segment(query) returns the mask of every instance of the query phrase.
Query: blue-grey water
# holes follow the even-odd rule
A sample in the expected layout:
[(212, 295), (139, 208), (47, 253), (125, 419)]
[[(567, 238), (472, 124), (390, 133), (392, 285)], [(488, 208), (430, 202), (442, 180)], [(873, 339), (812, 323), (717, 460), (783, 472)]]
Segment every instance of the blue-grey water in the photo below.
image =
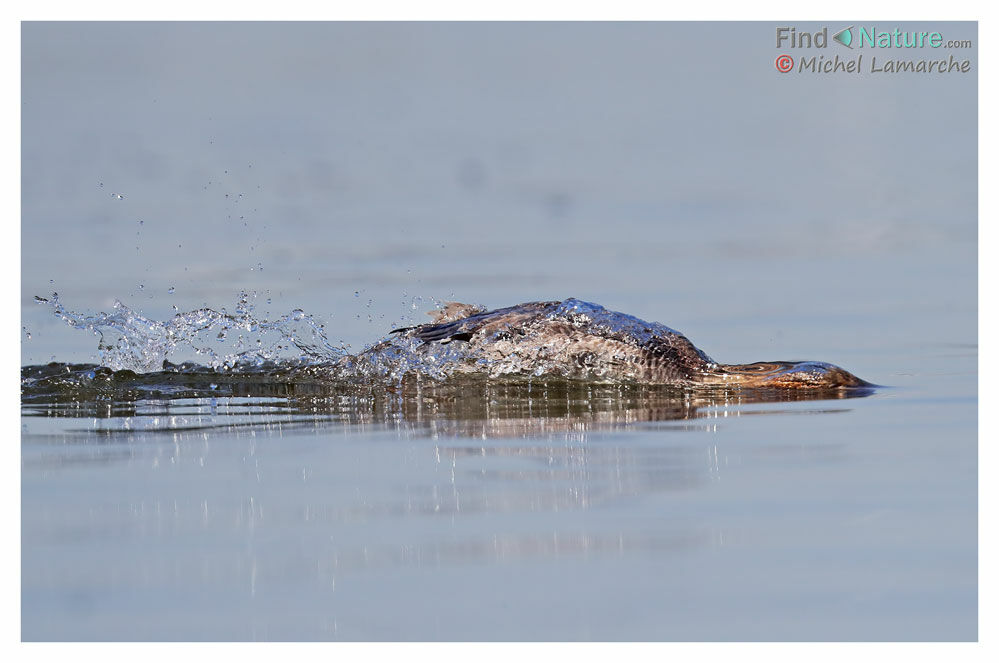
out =
[[(967, 23), (877, 24), (882, 30), (935, 31), (973, 47), (886, 51), (885, 59), (970, 58), (970, 73), (779, 73), (778, 54), (854, 57), (860, 49), (776, 49), (774, 23), (587, 24), (246, 24), (24, 23), (22, 30), (22, 365), (102, 362), (97, 336), (53, 316), (52, 297), (80, 315), (112, 314), (116, 300), (154, 322), (203, 308), (233, 312), (246, 292), (259, 319), (276, 320), (298, 309), (322, 325), (331, 344), (356, 351), (448, 299), (501, 307), (524, 301), (576, 297), (677, 328), (719, 362), (810, 359), (833, 362), (882, 387), (859, 398), (761, 402), (740, 396), (497, 386), (396, 393), (331, 391), (311, 384), (191, 391), (168, 385), (22, 396), (22, 638), (31, 640), (977, 640), (977, 25)], [(256, 328), (218, 340), (220, 355), (259, 339)], [(181, 343), (168, 361), (208, 361)], [(825, 24), (791, 24), (814, 33)]]

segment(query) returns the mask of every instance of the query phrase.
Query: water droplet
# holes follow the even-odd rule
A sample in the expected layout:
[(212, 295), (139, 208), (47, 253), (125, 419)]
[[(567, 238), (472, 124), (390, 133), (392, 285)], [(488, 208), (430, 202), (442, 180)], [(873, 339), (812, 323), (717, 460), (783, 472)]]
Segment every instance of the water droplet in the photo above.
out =
[(359, 291), (355, 291), (354, 295), (355, 297), (359, 297)]
[(139, 290), (143, 290), (144, 288), (144, 284), (138, 284), (138, 288)]
[(25, 334), (27, 340), (31, 340), (32, 336), (30, 332), (24, 327), (22, 327), (23, 330)]
[(216, 390), (218, 387), (219, 386), (215, 383), (210, 383), (209, 387), (210, 387), (211, 390)]
[(167, 292), (169, 293), (167, 294), (174, 294), (176, 289), (175, 287), (170, 287)]

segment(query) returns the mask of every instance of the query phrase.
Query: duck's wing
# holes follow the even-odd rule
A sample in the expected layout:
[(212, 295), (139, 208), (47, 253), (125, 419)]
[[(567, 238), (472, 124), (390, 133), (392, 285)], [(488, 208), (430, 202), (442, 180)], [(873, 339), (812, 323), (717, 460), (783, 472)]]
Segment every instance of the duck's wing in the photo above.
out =
[[(560, 303), (556, 301), (550, 302), (531, 302), (485, 312), (474, 313), (450, 322), (442, 323), (432, 323), (393, 330), (392, 333), (402, 332), (426, 342), (438, 341), (444, 343), (454, 340), (468, 341), (477, 333), (489, 334), (509, 328), (514, 328), (536, 317), (541, 313)], [(467, 306), (461, 304), (449, 303), (447, 308)]]

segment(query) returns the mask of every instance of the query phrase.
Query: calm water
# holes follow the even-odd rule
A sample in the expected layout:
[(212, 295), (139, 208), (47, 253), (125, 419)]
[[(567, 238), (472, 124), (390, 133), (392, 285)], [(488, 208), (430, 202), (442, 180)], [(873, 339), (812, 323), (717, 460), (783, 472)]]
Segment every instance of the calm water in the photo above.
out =
[[(37, 295), (93, 317), (119, 301), (156, 323), (204, 307), (232, 312), (248, 292), (258, 319), (279, 320), (299, 309), (323, 327), (331, 346), (359, 349), (448, 298), (497, 306), (574, 296), (678, 328), (719, 362), (810, 359), (833, 362), (884, 388), (856, 398), (779, 401), (740, 394), (549, 384), (468, 384), (346, 389), (315, 382), (132, 377), (87, 388), (22, 394), (22, 637), (27, 640), (213, 639), (328, 640), (968, 640), (977, 639), (977, 50), (953, 51), (975, 63), (970, 75), (797, 75), (775, 71), (774, 24), (211, 24), (27, 24), (22, 30), (22, 364), (99, 363), (98, 337), (62, 322)], [(258, 328), (211, 340), (221, 355), (274, 338)], [(975, 24), (899, 24), (903, 30), (940, 30), (947, 39), (978, 39)], [(169, 362), (209, 361), (182, 343), (167, 354)]]

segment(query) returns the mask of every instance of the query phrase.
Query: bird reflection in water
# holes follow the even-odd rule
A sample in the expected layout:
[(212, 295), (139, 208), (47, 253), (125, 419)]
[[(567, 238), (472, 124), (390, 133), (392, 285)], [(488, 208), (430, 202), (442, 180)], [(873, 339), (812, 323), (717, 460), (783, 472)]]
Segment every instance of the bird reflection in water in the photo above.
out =
[[(237, 433), (248, 428), (265, 428), (279, 421), (284, 428), (373, 425), (423, 432), (438, 437), (508, 438), (513, 437), (544, 437), (554, 434), (576, 435), (658, 422), (676, 422), (669, 427), (704, 430), (704, 420), (767, 411), (745, 406), (807, 401), (824, 402), (869, 396), (873, 388), (798, 389), (757, 389), (734, 387), (669, 387), (632, 384), (601, 384), (564, 380), (503, 380), (463, 377), (441, 382), (423, 379), (404, 380), (396, 385), (370, 385), (309, 380), (297, 373), (292, 381), (269, 375), (157, 373), (138, 375), (127, 371), (94, 377), (94, 366), (65, 364), (66, 368), (28, 367), (22, 370), (22, 412), (27, 418), (37, 416), (108, 419), (157, 418), (156, 425), (140, 425), (142, 432), (166, 431), (180, 433), (222, 428)], [(96, 426), (102, 434), (135, 433), (135, 425), (124, 427)], [(821, 407), (793, 412), (812, 413), (843, 411), (826, 403)], [(84, 374), (88, 379), (66, 379)]]
[[(721, 419), (751, 415), (782, 414), (818, 415), (849, 411), (847, 400), (872, 393), (862, 389), (807, 390), (683, 389), (621, 384), (607, 385), (565, 381), (499, 381), (474, 378), (447, 382), (409, 380), (392, 387), (208, 375), (159, 374), (110, 377), (102, 383), (55, 388), (40, 375), (22, 391), (22, 411), (30, 431), (32, 418), (63, 418), (58, 462), (132, 462), (148, 467), (149, 454), (175, 455), (157, 466), (206, 465), (210, 453), (227, 453), (210, 439), (231, 446), (244, 439), (251, 449), (241, 461), (253, 466), (245, 475), (255, 512), (284, 513), (324, 539), (311, 569), (328, 579), (351, 569), (574, 555), (626, 554), (630, 551), (666, 551), (717, 544), (724, 532), (657, 509), (634, 508), (635, 500), (655, 500), (705, 489), (724, 469), (715, 438), (675, 434), (715, 432)], [(258, 468), (289, 462), (277, 446), (269, 446), (262, 461), (258, 443), (262, 438), (345, 433), (357, 441), (354, 445), (332, 444), (315, 448), (298, 485), (265, 486), (276, 475)], [(269, 519), (235, 517), (247, 511), (244, 502), (207, 494), (190, 496), (190, 519), (203, 527), (268, 527)], [(364, 539), (366, 528), (399, 521), (422, 524), (423, 529), (399, 531), (377, 541)], [(412, 442), (404, 447), (366, 444), (369, 435), (389, 432)], [(48, 452), (25, 458), (25, 470), (53, 460)], [(183, 522), (186, 500), (175, 500), (169, 513)], [(451, 519), (447, 532), (437, 531), (441, 517)], [(174, 444), (149, 445), (163, 435)], [(824, 453), (818, 444), (809, 453)]]

